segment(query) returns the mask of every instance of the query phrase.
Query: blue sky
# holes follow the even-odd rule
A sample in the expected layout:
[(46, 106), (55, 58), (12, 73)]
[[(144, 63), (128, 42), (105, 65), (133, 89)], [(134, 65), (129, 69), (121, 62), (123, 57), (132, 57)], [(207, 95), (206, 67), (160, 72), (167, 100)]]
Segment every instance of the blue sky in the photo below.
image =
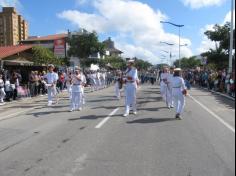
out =
[[(102, 40), (110, 36), (116, 41), (117, 46), (125, 52), (124, 56), (137, 56), (155, 63), (161, 63), (160, 56), (164, 54), (161, 50), (171, 50), (174, 55), (178, 55), (178, 29), (172, 26), (159, 24), (160, 19), (186, 25), (181, 31), (182, 39), (182, 44), (186, 43), (190, 46), (181, 48), (182, 56), (186, 56), (197, 55), (213, 46), (212, 42), (208, 41), (201, 33), (202, 30), (212, 28), (213, 23), (223, 24), (227, 15), (230, 11), (230, 0), (35, 0), (31, 1), (27, 0), (0, 0), (0, 6), (4, 6), (8, 5), (15, 6), (23, 15), (29, 23), (30, 31), (30, 35), (36, 35), (40, 36), (58, 33), (68, 30), (76, 30), (80, 27), (98, 31), (100, 39)], [(164, 41), (174, 43), (174, 47), (170, 48), (161, 44), (160, 41)]]

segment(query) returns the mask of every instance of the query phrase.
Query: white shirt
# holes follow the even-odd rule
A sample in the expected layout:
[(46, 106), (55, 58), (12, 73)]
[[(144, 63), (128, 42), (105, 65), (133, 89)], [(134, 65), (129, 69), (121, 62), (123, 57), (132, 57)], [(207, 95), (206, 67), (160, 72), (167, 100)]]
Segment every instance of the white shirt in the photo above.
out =
[(45, 77), (47, 79), (47, 83), (50, 84), (54, 84), (58, 79), (58, 74), (54, 72), (50, 73), (50, 72), (46, 74)]
[(181, 91), (185, 89), (186, 89), (185, 83), (183, 78), (181, 77), (173, 77), (172, 80), (172, 84), (171, 82), (173, 90), (181, 90)]
[(126, 76), (128, 77), (132, 77), (132, 80), (127, 80), (129, 83), (129, 81), (132, 82), (136, 82), (138, 79), (138, 72), (136, 68), (132, 68), (129, 72), (127, 68), (126, 74), (127, 72)]

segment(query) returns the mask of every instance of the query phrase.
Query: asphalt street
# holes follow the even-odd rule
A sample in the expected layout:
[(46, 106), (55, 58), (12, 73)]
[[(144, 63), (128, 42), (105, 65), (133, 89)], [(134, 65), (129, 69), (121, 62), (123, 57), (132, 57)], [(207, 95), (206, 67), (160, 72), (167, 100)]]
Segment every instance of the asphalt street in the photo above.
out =
[(127, 118), (122, 117), (124, 110), (124, 100), (115, 100), (113, 87), (96, 92), (86, 94), (86, 105), (82, 112), (69, 112), (69, 101), (65, 92), (61, 97), (59, 104), (49, 108), (46, 101), (45, 97), (30, 99), (0, 107), (0, 176), (235, 176), (235, 102), (224, 97), (198, 89), (191, 90), (187, 102), (183, 120), (174, 120), (175, 112), (166, 108), (160, 96), (160, 89), (156, 86), (141, 86), (138, 92), (138, 115)]

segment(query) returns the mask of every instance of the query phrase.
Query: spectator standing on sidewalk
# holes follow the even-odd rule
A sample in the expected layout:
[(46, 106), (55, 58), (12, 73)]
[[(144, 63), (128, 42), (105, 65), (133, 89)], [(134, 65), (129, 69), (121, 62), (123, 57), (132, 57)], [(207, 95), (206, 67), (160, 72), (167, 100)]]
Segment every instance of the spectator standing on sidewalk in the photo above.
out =
[(4, 81), (2, 73), (0, 73), (0, 105), (3, 105), (4, 103), (4, 99), (6, 94), (4, 90)]
[(21, 78), (22, 78), (20, 74), (15, 71), (14, 71), (11, 76), (10, 82), (11, 84), (11, 86), (13, 90), (13, 100), (16, 100), (18, 94), (17, 89), (20, 85)]

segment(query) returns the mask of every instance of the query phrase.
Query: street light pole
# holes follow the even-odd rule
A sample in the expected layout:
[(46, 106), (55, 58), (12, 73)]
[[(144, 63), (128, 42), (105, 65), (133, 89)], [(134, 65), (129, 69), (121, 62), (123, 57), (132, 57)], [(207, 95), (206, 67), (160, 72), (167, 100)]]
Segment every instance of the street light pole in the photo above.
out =
[(233, 30), (234, 24), (233, 26), (234, 22), (234, 0), (232, 0), (231, 7), (231, 24), (230, 39), (230, 45), (229, 60), (229, 73), (232, 73), (233, 59), (233, 38), (234, 28)]
[(180, 34), (180, 26), (179, 28), (179, 68), (181, 68), (181, 50), (180, 52), (181, 48), (180, 43), (181, 43)]
[(166, 23), (174, 26), (179, 28), (179, 66), (181, 69), (181, 60), (180, 62), (181, 53), (180, 49), (181, 49), (180, 43), (181, 43), (180, 28), (183, 27), (184, 27), (184, 25), (180, 25), (176, 24), (170, 22), (160, 21), (160, 23)]

